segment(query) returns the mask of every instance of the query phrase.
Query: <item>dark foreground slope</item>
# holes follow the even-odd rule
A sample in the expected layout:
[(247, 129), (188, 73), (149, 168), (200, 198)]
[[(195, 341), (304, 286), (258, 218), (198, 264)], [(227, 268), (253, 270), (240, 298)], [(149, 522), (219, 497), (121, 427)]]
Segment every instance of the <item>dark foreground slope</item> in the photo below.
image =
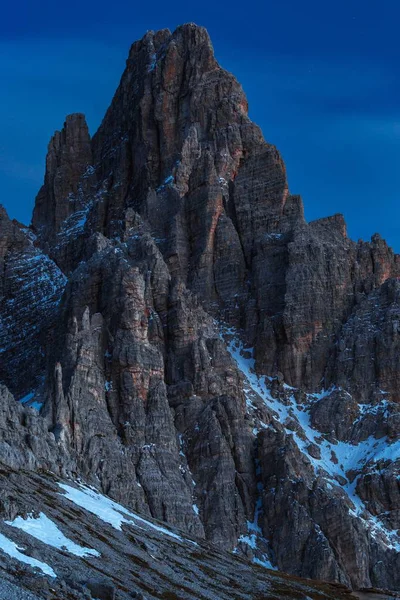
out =
[(247, 102), (240, 84), (216, 62), (207, 31), (190, 23), (171, 31), (149, 32), (131, 48), (123, 77), (98, 132), (91, 140), (83, 114), (70, 115), (49, 143), (44, 184), (36, 200), (32, 226), (29, 230), (1, 215), (0, 274), (0, 375), (16, 398), (42, 409), (27, 416), (3, 388), (2, 462), (12, 469), (50, 470), (59, 477), (79, 478), (147, 517), (156, 518), (219, 547), (299, 576), (339, 582), (349, 586), (400, 589), (400, 463), (399, 459), (400, 307), (399, 259), (377, 234), (368, 243), (351, 241), (341, 215), (306, 223), (301, 198), (289, 192), (283, 158), (247, 117)]
[[(0, 475), (3, 492), (3, 515), (8, 521), (0, 521), (0, 547), (4, 536), (16, 543), (25, 556), (31, 556), (40, 562), (39, 567), (22, 569), (21, 562), (1, 553), (0, 558), (0, 572), (8, 579), (33, 592), (38, 598), (65, 599), (97, 598), (102, 597), (111, 599), (114, 587), (117, 600), (127, 600), (131, 598), (211, 600), (234, 599), (296, 599), (349, 598), (344, 588), (292, 578), (256, 566), (227, 552), (221, 551), (200, 540), (189, 539), (176, 530), (172, 531), (153, 521), (144, 520), (86, 487), (79, 487), (68, 481), (61, 484), (54, 476), (22, 472), (14, 473), (2, 468)], [(59, 550), (51, 546), (50, 525), (44, 514), (70, 542), (78, 545)], [(79, 490), (88, 509), (83, 508), (69, 499), (70, 491)], [(22, 520), (14, 517), (22, 512), (31, 527), (31, 534), (20, 529)], [(45, 523), (43, 530), (47, 532), (47, 544), (33, 536), (40, 536), (38, 523)], [(92, 595), (84, 596), (85, 589), (92, 590)], [(87, 551), (86, 556), (78, 557), (77, 553)], [(99, 516), (95, 516), (90, 510), (96, 510)], [(47, 576), (43, 571), (54, 571)]]

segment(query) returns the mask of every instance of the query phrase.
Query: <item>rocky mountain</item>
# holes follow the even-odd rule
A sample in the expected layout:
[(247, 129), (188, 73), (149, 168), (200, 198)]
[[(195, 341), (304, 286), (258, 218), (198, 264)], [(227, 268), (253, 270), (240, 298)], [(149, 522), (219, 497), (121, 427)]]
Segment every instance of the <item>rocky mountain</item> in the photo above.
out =
[[(247, 116), (247, 100), (237, 80), (218, 65), (206, 30), (188, 23), (174, 31), (149, 32), (131, 47), (121, 82), (98, 131), (91, 139), (83, 114), (70, 115), (49, 143), (44, 183), (37, 197), (31, 227), (25, 227), (0, 214), (0, 378), (8, 389), (2, 388), (1, 462), (18, 477), (37, 482), (38, 471), (85, 482), (150, 521), (154, 518), (214, 546), (212, 552), (227, 551), (292, 575), (336, 582), (355, 589), (375, 587), (400, 591), (400, 475), (399, 402), (400, 260), (377, 234), (368, 242), (349, 240), (341, 214), (306, 223), (301, 198), (289, 192), (283, 159)], [(22, 409), (12, 396), (33, 408)], [(244, 597), (259, 597), (244, 588)]]

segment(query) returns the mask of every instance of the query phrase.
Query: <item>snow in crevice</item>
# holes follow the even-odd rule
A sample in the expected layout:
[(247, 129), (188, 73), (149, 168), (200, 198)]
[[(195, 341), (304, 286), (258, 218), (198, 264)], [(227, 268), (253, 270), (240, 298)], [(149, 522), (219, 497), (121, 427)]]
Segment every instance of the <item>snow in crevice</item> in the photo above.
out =
[(156, 190), (157, 193), (161, 191), (166, 187), (170, 185), (174, 182), (174, 176), (171, 174), (165, 178), (163, 182)]
[[(254, 552), (253, 562), (269, 569), (275, 570), (278, 568), (273, 565), (268, 555), (264, 550), (269, 547), (269, 542), (263, 535), (260, 525), (260, 521), (262, 510), (262, 495), (263, 487), (261, 482), (257, 482), (257, 494), (253, 519), (252, 521), (247, 521), (247, 534), (242, 534), (238, 539), (238, 543), (245, 544), (251, 548)], [(256, 474), (259, 475), (260, 471), (259, 461), (256, 459)]]
[(280, 233), (265, 233), (264, 236), (266, 239), (279, 240), (283, 238), (284, 238), (284, 234)]
[[(184, 460), (181, 462), (185, 463), (179, 465), (179, 469), (183, 476), (189, 475), (191, 479), (192, 487), (193, 494), (196, 486), (196, 483), (193, 477), (193, 475), (188, 465), (187, 458), (185, 452), (185, 442), (183, 434), (178, 434), (179, 448), (179, 456)], [(197, 515), (199, 515), (199, 509), (195, 501), (195, 497), (193, 495), (193, 512)]]
[(179, 440), (179, 455), (184, 458), (186, 459), (186, 456), (184, 450), (184, 439), (182, 434), (179, 434), (178, 438)]
[(256, 533), (262, 535), (262, 531), (259, 522), (262, 509), (262, 484), (260, 481), (257, 485), (257, 498), (255, 506), (254, 516), (253, 521), (247, 521), (248, 531)]
[(83, 233), (91, 206), (91, 203), (88, 203), (85, 207), (72, 213), (64, 222), (60, 231), (57, 235), (58, 235), (59, 245), (64, 244), (72, 238), (74, 238)]
[(36, 234), (28, 227), (26, 227), (22, 226), (21, 228), (20, 226), (20, 231), (25, 234), (31, 244), (33, 245), (37, 238)]
[(104, 388), (106, 392), (110, 392), (113, 391), (113, 385), (112, 381), (106, 380), (104, 384)]
[(91, 165), (88, 165), (85, 172), (83, 173), (82, 178), (87, 178), (93, 175), (96, 171), (96, 170), (95, 166)]
[(6, 521), (5, 523), (10, 526), (18, 529), (34, 537), (38, 540), (56, 549), (65, 550), (74, 555), (80, 557), (94, 556), (99, 557), (100, 553), (95, 550), (81, 546), (77, 544), (65, 536), (59, 529), (44, 513), (40, 513), (38, 517), (30, 515), (25, 519), (19, 516), (12, 521)]
[[(68, 216), (63, 222), (57, 236), (57, 247), (59, 248), (69, 243), (79, 237), (84, 233), (89, 216), (92, 208), (103, 201), (106, 190), (102, 187), (95, 192), (90, 197), (86, 197), (81, 184), (76, 195), (71, 193), (68, 201), (76, 203), (77, 209)], [(90, 165), (83, 178), (90, 176), (94, 172), (95, 168)]]
[(31, 391), (23, 397), (18, 399), (18, 401), (22, 404), (27, 407), (33, 408), (39, 412), (40, 412), (41, 409), (43, 405), (43, 403), (36, 400), (35, 399), (36, 395), (36, 391)]
[(157, 63), (157, 57), (156, 53), (152, 53), (150, 56), (150, 62), (147, 70), (148, 72), (152, 72), (155, 68)]
[[(330, 486), (339, 486), (347, 495), (353, 506), (349, 511), (353, 516), (361, 517), (373, 536), (380, 532), (387, 540), (387, 547), (400, 551), (399, 539), (396, 533), (386, 529), (377, 517), (372, 517), (356, 491), (358, 476), (350, 481), (349, 472), (358, 473), (368, 464), (373, 464), (383, 459), (395, 461), (400, 458), (400, 440), (390, 443), (386, 437), (378, 439), (372, 436), (356, 444), (339, 441), (333, 443), (324, 438), (321, 432), (312, 427), (308, 406), (298, 405), (294, 396), (295, 389), (285, 386), (288, 393), (287, 404), (273, 397), (270, 391), (271, 377), (256, 375), (252, 348), (245, 348), (236, 330), (232, 327), (220, 325), (220, 336), (225, 341), (228, 350), (244, 377), (244, 391), (247, 407), (250, 414), (256, 408), (254, 402), (257, 395), (272, 412), (274, 420), (284, 425), (288, 418), (293, 419), (300, 427), (300, 432), (285, 427), (286, 432), (292, 436), (299, 449), (311, 464), (316, 475), (323, 475), (327, 481), (331, 480)], [(334, 390), (332, 389), (308, 395), (308, 405), (319, 400)], [(314, 458), (308, 452), (309, 444), (315, 444), (320, 449), (320, 458)], [(370, 412), (379, 408), (361, 405), (361, 413)], [(255, 435), (267, 425), (259, 421), (259, 426), (252, 429)], [(385, 408), (386, 399), (381, 401), (380, 408)]]
[(378, 516), (369, 516), (369, 517), (366, 523), (371, 533), (372, 537), (379, 539), (380, 543), (383, 543), (389, 550), (394, 550), (398, 553), (400, 553), (400, 540), (398, 535), (396, 531), (391, 530), (387, 529), (379, 519)]
[[(367, 415), (376, 415), (382, 412), (385, 417), (389, 416), (388, 415), (389, 403), (384, 397), (379, 403), (373, 405), (367, 404), (359, 404), (360, 416), (356, 419), (355, 423), (360, 421)], [(383, 395), (387, 393), (381, 390), (379, 391)]]
[(22, 404), (26, 404), (28, 403), (34, 398), (35, 394), (34, 392), (30, 392), (23, 397), (19, 399), (19, 402)]

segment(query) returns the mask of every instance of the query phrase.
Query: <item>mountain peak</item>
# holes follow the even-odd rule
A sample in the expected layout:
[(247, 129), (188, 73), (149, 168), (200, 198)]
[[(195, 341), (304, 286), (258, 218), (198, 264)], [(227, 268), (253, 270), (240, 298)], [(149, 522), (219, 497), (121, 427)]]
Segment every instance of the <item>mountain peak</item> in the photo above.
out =
[(217, 64), (206, 29), (190, 23), (171, 31), (149, 32), (132, 46), (121, 81), (97, 133), (91, 140), (83, 114), (70, 115), (49, 143), (44, 184), (38, 195), (33, 220), (38, 239), (23, 234), (23, 248), (6, 242), (0, 284), (3, 336), (0, 374), (12, 393), (45, 404), (41, 413), (64, 458), (59, 472), (83, 479), (114, 498), (226, 549), (294, 574), (341, 582), (356, 587), (400, 588), (399, 488), (400, 312), (397, 278), (400, 274), (400, 261), (381, 239), (357, 243), (348, 238), (342, 214), (305, 222), (301, 197), (290, 193), (284, 163), (276, 147), (266, 142), (259, 128), (248, 117), (246, 96), (236, 78)]
[(189, 46), (189, 47), (205, 45), (209, 47), (213, 51), (212, 43), (210, 37), (206, 28), (198, 25), (193, 22), (188, 22), (177, 27), (171, 36), (175, 39), (179, 39), (182, 38), (183, 42)]
[(46, 170), (43, 185), (37, 196), (32, 220), (32, 224), (44, 243), (54, 243), (62, 225), (70, 215), (77, 211), (81, 205), (79, 192), (81, 179), (92, 161), (91, 142), (89, 132), (84, 113), (74, 113), (66, 116), (62, 131), (56, 131), (49, 142), (46, 160)]

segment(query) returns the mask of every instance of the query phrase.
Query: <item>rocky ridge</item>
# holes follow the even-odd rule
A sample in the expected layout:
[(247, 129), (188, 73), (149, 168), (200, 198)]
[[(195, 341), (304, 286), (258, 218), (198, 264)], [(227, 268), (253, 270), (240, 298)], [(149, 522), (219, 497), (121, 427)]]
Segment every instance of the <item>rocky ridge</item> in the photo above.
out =
[[(353, 587), (400, 588), (398, 389), (399, 258), (377, 234), (369, 243), (349, 240), (342, 215), (305, 223), (301, 198), (289, 193), (284, 163), (275, 147), (265, 142), (258, 127), (248, 119), (246, 98), (237, 80), (216, 63), (207, 31), (190, 23), (173, 31), (149, 32), (131, 48), (123, 77), (98, 132), (90, 139), (83, 115), (71, 115), (50, 142), (44, 184), (38, 195), (30, 230), (2, 216), (1, 324), (2, 344), (1, 378), (15, 395), (44, 405), (39, 415), (29, 417), (48, 440), (50, 450), (42, 449), (44, 467), (62, 476), (79, 476), (118, 501), (226, 549), (297, 575), (340, 582)], [(23, 418), (6, 390), (4, 460), (10, 469), (39, 468), (24, 440), (10, 425)], [(40, 268), (29, 268), (31, 254)], [(34, 291), (34, 303), (26, 290)]]

